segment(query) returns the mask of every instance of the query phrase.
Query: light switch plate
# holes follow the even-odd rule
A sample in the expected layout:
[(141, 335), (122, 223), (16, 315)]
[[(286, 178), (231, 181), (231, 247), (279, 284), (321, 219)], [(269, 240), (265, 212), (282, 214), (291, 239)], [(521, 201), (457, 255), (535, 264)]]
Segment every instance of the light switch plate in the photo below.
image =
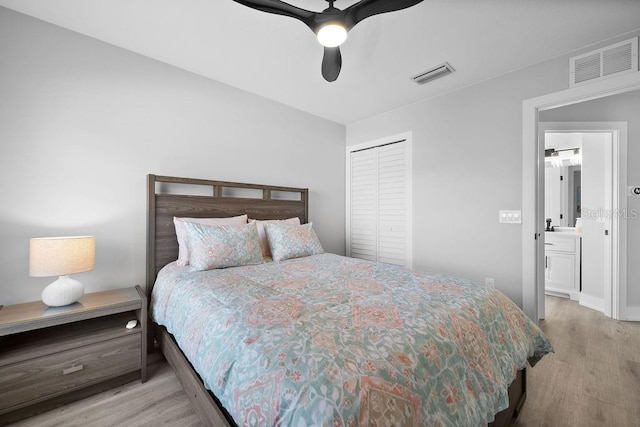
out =
[(519, 210), (499, 210), (499, 223), (516, 224), (522, 224), (521, 211)]

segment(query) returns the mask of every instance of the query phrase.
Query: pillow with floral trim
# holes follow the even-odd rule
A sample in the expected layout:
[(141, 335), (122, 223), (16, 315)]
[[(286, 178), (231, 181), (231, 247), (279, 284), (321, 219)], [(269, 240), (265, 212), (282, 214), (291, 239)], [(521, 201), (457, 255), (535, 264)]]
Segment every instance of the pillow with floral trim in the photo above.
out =
[(312, 223), (301, 225), (296, 225), (273, 223), (265, 223), (264, 226), (266, 233), (273, 260), (278, 261), (325, 253), (315, 232), (312, 227)]
[(198, 271), (230, 267), (258, 264), (263, 262), (262, 255), (259, 244), (257, 228), (255, 223), (239, 226), (217, 225), (208, 225), (189, 222), (184, 222), (190, 256), (190, 265), (192, 269)]
[(184, 223), (188, 222), (211, 225), (243, 225), (247, 223), (247, 214), (241, 216), (222, 218), (197, 218), (175, 217), (173, 219), (179, 248), (178, 249), (178, 254), (177, 265), (182, 266), (189, 265), (189, 253), (185, 228)]
[(269, 246), (264, 228), (264, 223), (275, 223), (295, 225), (300, 225), (300, 219), (297, 217), (287, 219), (283, 220), (259, 220), (249, 219), (249, 223), (255, 221), (257, 225), (260, 242), (260, 246), (262, 251), (263, 258), (271, 258), (271, 252)]

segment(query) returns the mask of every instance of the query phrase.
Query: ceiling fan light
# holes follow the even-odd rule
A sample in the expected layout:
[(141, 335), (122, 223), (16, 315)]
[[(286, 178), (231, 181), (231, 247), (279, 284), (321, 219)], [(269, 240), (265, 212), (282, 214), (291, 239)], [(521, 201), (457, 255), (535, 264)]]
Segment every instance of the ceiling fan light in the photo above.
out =
[(320, 43), (321, 44), (326, 47), (336, 47), (341, 45), (347, 38), (347, 32), (346, 28), (342, 25), (333, 23), (323, 26), (317, 33), (317, 38)]

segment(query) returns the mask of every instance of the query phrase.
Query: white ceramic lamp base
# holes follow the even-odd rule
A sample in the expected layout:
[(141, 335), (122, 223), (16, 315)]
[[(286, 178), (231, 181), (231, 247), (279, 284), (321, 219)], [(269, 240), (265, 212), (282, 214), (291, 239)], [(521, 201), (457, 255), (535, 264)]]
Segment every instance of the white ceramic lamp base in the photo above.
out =
[(76, 302), (84, 295), (84, 287), (79, 281), (72, 279), (67, 276), (60, 276), (57, 280), (46, 287), (42, 293), (42, 300), (46, 305), (54, 307), (65, 306)]

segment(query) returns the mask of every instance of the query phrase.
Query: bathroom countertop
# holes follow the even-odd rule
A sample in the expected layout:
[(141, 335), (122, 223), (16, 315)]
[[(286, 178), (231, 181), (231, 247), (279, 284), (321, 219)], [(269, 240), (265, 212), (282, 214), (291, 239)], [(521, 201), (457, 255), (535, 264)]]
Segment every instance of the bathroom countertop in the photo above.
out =
[(581, 238), (582, 233), (581, 232), (569, 231), (561, 230), (559, 231), (555, 231), (551, 232), (549, 231), (545, 231), (545, 235), (548, 236), (553, 235), (564, 238)]

